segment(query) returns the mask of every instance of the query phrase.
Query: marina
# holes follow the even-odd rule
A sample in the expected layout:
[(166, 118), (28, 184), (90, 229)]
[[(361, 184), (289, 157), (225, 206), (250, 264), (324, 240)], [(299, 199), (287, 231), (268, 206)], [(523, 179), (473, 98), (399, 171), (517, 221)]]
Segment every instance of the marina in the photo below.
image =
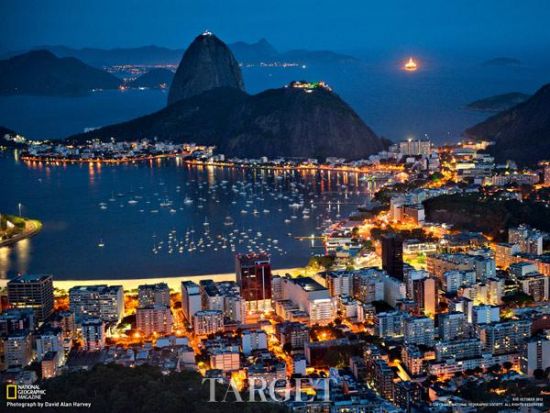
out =
[[(7, 151), (0, 159), (4, 170), (21, 184), (8, 189), (11, 193), (0, 201), (2, 210), (12, 210), (16, 207), (6, 203), (7, 199), (20, 200), (25, 214), (32, 215), (40, 210), (43, 223), (42, 235), (12, 248), (0, 248), (0, 277), (8, 278), (25, 271), (54, 273), (57, 280), (69, 279), (167, 277), (185, 274), (225, 273), (233, 271), (234, 254), (257, 251), (269, 253), (278, 268), (300, 267), (307, 264), (308, 256), (322, 251), (323, 243), (320, 237), (324, 229), (336, 221), (346, 217), (369, 199), (375, 189), (392, 177), (391, 173), (374, 177), (364, 173), (323, 170), (282, 170), (220, 167), (188, 164), (177, 158), (137, 164), (107, 165), (98, 164), (54, 166), (42, 164), (26, 164)], [(56, 197), (52, 196), (52, 188), (56, 189)], [(85, 250), (87, 254), (75, 254)]]

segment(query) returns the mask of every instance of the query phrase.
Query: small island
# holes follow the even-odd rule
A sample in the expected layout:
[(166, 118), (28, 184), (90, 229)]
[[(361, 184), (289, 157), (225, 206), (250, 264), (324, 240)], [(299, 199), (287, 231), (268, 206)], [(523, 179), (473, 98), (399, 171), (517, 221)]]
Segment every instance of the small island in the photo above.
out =
[(531, 96), (527, 94), (518, 92), (510, 92), (512, 93), (501, 94), (477, 100), (468, 104), (466, 107), (470, 110), (484, 112), (500, 112), (511, 108), (527, 100)]
[(42, 224), (40, 221), (12, 215), (0, 214), (0, 247), (5, 247), (16, 243), (21, 240), (34, 236), (41, 230)]

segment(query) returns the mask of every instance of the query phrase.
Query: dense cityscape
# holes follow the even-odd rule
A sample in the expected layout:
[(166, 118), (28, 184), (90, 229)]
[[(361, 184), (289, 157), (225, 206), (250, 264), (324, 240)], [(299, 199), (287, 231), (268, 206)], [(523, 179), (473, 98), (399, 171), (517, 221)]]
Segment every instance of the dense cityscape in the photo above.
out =
[[(531, 215), (531, 226), (512, 215), (509, 225), (487, 229), (482, 222), (495, 212), (488, 206), (482, 216), (468, 217), (468, 225), (448, 212), (449, 222), (427, 222), (425, 204), (443, 199), (467, 206), (475, 199), (480, 205), (508, 201), (537, 205), (547, 217), (550, 164), (542, 163), (535, 169), (517, 168), (513, 161), (499, 166), (485, 151), (489, 142), (463, 142), (454, 146), (436, 147), (428, 140), (407, 139), (364, 161), (347, 162), (343, 159), (328, 159), (325, 164), (294, 164), (283, 159), (226, 160), (211, 148), (200, 148), (193, 157), (193, 145), (155, 144), (195, 163), (225, 162), (217, 167), (281, 167), (356, 168), (367, 176), (381, 170), (392, 175), (369, 201), (349, 217), (329, 225), (322, 234), (325, 253), (311, 258), (307, 266), (290, 274), (276, 271), (277, 262), (264, 252), (236, 253), (234, 280), (178, 278), (125, 290), (122, 285), (93, 284), (75, 285), (67, 289), (56, 288), (55, 274), (23, 274), (9, 281), (3, 291), (0, 319), (3, 382), (29, 384), (111, 363), (127, 367), (155, 366), (165, 373), (193, 370), (220, 383), (233, 383), (241, 391), (263, 380), (281, 396), (286, 388), (301, 391), (303, 402), (292, 398), (283, 405), (294, 412), (358, 412), (443, 411), (454, 406), (510, 406), (531, 406), (542, 410), (548, 407), (548, 375), (550, 371), (550, 332), (548, 222), (540, 221), (541, 228), (532, 225), (539, 217)], [(96, 144), (93, 149), (102, 153), (145, 147), (139, 144)], [(296, 379), (330, 378), (330, 393), (313, 381), (296, 388)], [(56, 146), (55, 153), (78, 156), (80, 152)], [(45, 153), (30, 146), (29, 154)], [(26, 162), (43, 162), (38, 158)]]
[(18, 0), (1, 6), (0, 36), (0, 412), (97, 413), (550, 413), (550, 58), (549, 3), (537, 0), (486, 0), (482, 2), (328, 1), (176, 1), (96, 0), (92, 2)]

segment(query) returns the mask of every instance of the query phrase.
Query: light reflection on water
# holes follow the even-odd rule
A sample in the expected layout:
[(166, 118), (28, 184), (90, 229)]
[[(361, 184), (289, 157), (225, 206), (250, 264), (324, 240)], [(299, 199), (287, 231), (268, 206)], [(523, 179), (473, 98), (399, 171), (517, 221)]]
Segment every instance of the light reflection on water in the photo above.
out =
[[(327, 219), (335, 220), (346, 215), (367, 199), (368, 193), (374, 190), (373, 183), (362, 178), (361, 174), (336, 172), (251, 170), (205, 166), (190, 166), (177, 160), (169, 160), (115, 166), (95, 164), (53, 166), (37, 163), (26, 165), (5, 154), (0, 156), (0, 169), (10, 182), (18, 184), (6, 186), (6, 196), (0, 197), (0, 211), (14, 213), (18, 202), (22, 202), (24, 215), (41, 220), (44, 224), (41, 233), (10, 248), (0, 250), (0, 277), (10, 277), (20, 272), (53, 273), (57, 279), (127, 278), (232, 272), (234, 264), (234, 253), (263, 249), (271, 253), (274, 268), (285, 268), (304, 265), (311, 254), (319, 251), (319, 243), (295, 238), (320, 233)], [(298, 208), (289, 205), (300, 203)], [(227, 224), (228, 216), (233, 223)]]

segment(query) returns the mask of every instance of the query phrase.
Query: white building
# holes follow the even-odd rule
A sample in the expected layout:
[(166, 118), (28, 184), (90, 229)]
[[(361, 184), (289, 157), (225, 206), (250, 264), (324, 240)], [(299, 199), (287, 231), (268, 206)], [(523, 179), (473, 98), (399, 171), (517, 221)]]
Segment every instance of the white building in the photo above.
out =
[(265, 331), (259, 330), (247, 330), (242, 332), (241, 340), (242, 344), (242, 350), (245, 355), (246, 356), (250, 355), (254, 350), (263, 349), (267, 349), (267, 335)]
[(500, 321), (500, 308), (497, 306), (483, 305), (478, 306), (474, 306), (472, 309), (472, 324), (487, 324)]
[(213, 334), (220, 331), (223, 331), (224, 327), (224, 323), (223, 312), (219, 310), (203, 310), (195, 313), (193, 317), (193, 323), (194, 333), (197, 335), (204, 335)]
[(309, 277), (301, 277), (297, 278), (283, 278), (283, 293), (284, 299), (292, 301), (299, 309), (308, 313), (310, 318), (310, 324), (326, 324), (333, 320), (335, 315), (335, 306), (332, 299), (329, 294), (328, 289), (324, 287)]
[(69, 290), (69, 296), (70, 308), (74, 313), (77, 321), (88, 317), (95, 318), (99, 318), (106, 322), (119, 323), (124, 314), (124, 292), (122, 286), (93, 285), (94, 286), (75, 286)]
[(182, 295), (182, 308), (184, 316), (187, 321), (190, 326), (193, 319), (194, 314), (202, 309), (201, 302), (201, 297), (199, 285), (191, 281), (183, 281), (181, 285)]
[(528, 340), (523, 351), (520, 359), (520, 363), (522, 371), (529, 376), (533, 376), (534, 371), (538, 369), (545, 371), (550, 365), (550, 340), (546, 337), (540, 336), (536, 336)]

